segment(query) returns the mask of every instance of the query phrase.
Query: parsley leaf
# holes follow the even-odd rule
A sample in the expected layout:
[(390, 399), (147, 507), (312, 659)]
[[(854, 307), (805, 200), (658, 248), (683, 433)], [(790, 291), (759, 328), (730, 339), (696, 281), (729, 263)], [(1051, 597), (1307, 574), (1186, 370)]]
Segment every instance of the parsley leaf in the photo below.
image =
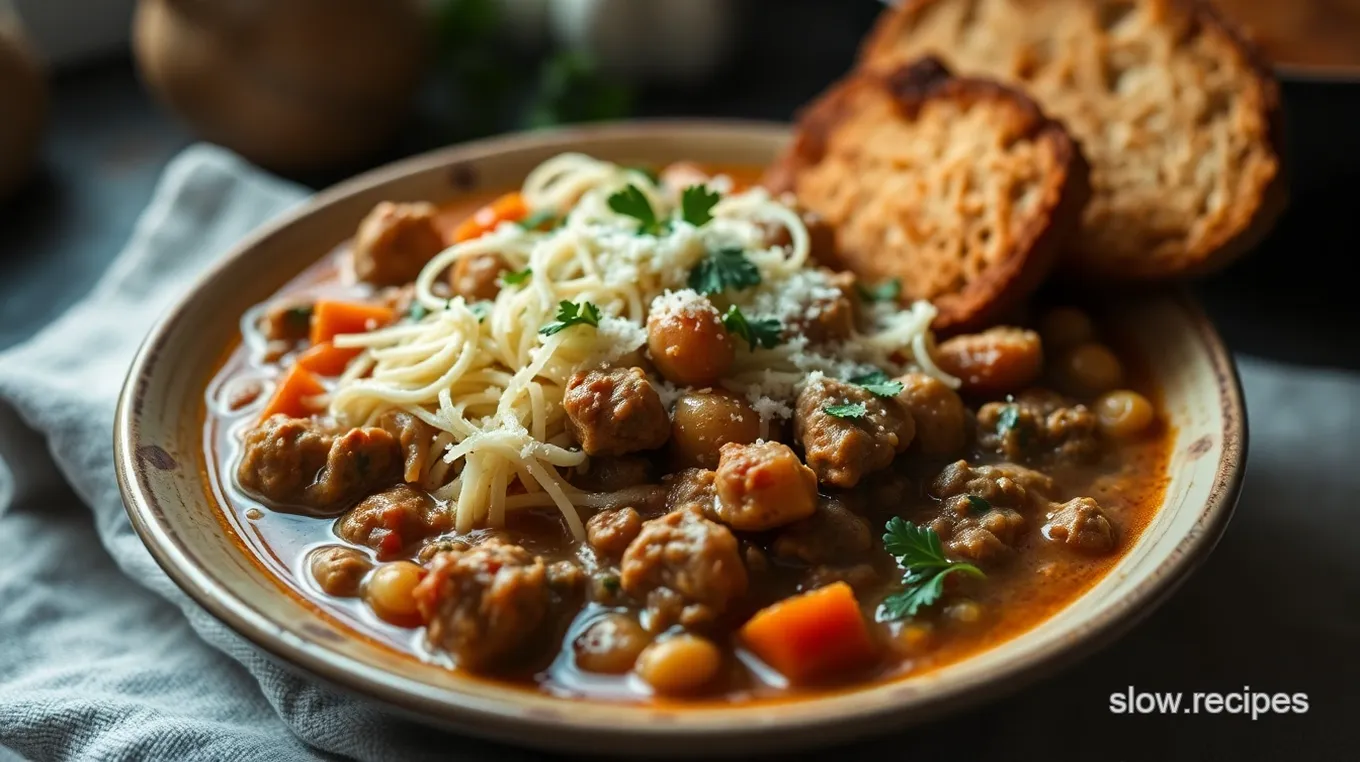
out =
[(745, 317), (739, 308), (733, 304), (723, 316), (722, 321), (729, 332), (747, 341), (752, 351), (758, 347), (771, 348), (779, 344), (782, 333), (782, 326), (777, 319), (759, 319), (751, 320)]
[(887, 374), (880, 370), (876, 370), (869, 373), (851, 378), (850, 382), (860, 386), (875, 395), (881, 397), (893, 397), (901, 393), (905, 387), (900, 381), (892, 380)]
[(502, 282), (506, 285), (520, 285), (527, 281), (532, 274), (532, 268), (527, 268), (514, 272), (506, 272), (501, 277)]
[(992, 510), (992, 505), (987, 499), (974, 495), (965, 495), (970, 511), (974, 513), (984, 513)]
[(867, 413), (867, 406), (861, 402), (841, 404), (830, 404), (823, 407), (824, 412), (835, 417), (845, 419), (856, 419), (864, 417)]
[(543, 232), (552, 230), (558, 227), (564, 221), (551, 209), (540, 209), (516, 223), (520, 227), (526, 231), (536, 231)]
[(428, 308), (423, 304), (417, 301), (413, 301), (406, 312), (406, 316), (413, 322), (418, 322), (429, 314)]
[(1009, 404), (1002, 410), (997, 419), (997, 429), (998, 433), (1003, 435), (1007, 432), (1017, 427), (1019, 422), (1019, 415), (1018, 406), (1014, 404)]
[(688, 280), (688, 286), (701, 294), (710, 295), (730, 289), (739, 291), (761, 284), (761, 277), (756, 265), (747, 258), (742, 250), (735, 248), (725, 248), (710, 252), (691, 270)]
[(867, 287), (861, 284), (855, 285), (861, 298), (870, 302), (895, 301), (901, 294), (901, 284), (900, 279), (893, 278), (872, 287)]
[(711, 212), (722, 196), (717, 192), (709, 190), (706, 185), (693, 185), (686, 188), (682, 193), (681, 205), (682, 219), (696, 227), (706, 224), (713, 219)]
[(551, 336), (571, 326), (584, 324), (598, 327), (601, 315), (597, 306), (587, 300), (578, 304), (564, 300), (559, 303), (555, 322), (549, 324), (540, 329), (539, 333), (545, 336)]
[(661, 235), (665, 229), (665, 224), (657, 218), (654, 210), (645, 194), (636, 185), (630, 184), (626, 188), (611, 195), (608, 199), (609, 208), (619, 214), (634, 218), (641, 223), (638, 233), (642, 234)]
[(891, 620), (915, 616), (920, 609), (934, 604), (943, 595), (945, 578), (952, 573), (961, 573), (984, 579), (986, 574), (972, 564), (950, 560), (946, 557), (938, 534), (928, 527), (918, 526), (899, 517), (894, 517), (886, 523), (883, 539), (885, 550), (896, 559), (903, 572), (903, 590), (884, 599), (879, 614), (880, 619)]

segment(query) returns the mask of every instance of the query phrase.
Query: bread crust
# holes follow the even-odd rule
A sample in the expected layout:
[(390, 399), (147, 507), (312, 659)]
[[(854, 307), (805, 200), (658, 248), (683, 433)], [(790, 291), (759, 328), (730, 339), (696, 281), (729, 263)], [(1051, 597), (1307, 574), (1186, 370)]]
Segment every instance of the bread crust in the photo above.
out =
[[(1261, 173), (1270, 172), (1269, 180), (1254, 185), (1244, 182), (1225, 214), (1226, 219), (1197, 239), (1188, 231), (1178, 240), (1160, 241), (1148, 250), (1120, 249), (1117, 235), (1101, 238), (1096, 228), (1108, 221), (1099, 214), (1104, 153), (1089, 145), (1086, 155), (1095, 167), (1094, 198), (1082, 230), (1064, 253), (1059, 269), (1061, 274), (1083, 279), (1125, 282), (1156, 281), (1216, 272), (1254, 247), (1270, 231), (1288, 203), (1288, 179), (1283, 157), (1283, 117), (1278, 84), (1267, 59), (1242, 31), (1204, 0), (1137, 0), (1122, 4), (1106, 0), (1066, 0), (1070, 5), (1087, 4), (1097, 14), (1128, 6), (1139, 9), (1173, 33), (1179, 45), (1184, 46), (1205, 35), (1227, 46), (1218, 60), (1226, 67), (1240, 59), (1246, 80), (1259, 92), (1260, 150), (1270, 160), (1259, 167)], [(899, 61), (929, 52), (939, 52), (947, 63), (964, 74), (993, 77), (1016, 86), (1026, 85), (1017, 71), (1005, 72), (969, 59), (967, 50), (937, 50), (936, 46), (910, 45), (903, 42), (930, 12), (960, 0), (905, 0), (895, 9), (885, 11), (861, 48), (859, 69), (877, 71), (894, 68)], [(1068, 116), (1049, 99), (1035, 91), (1035, 98), (1056, 119)], [(1148, 231), (1145, 240), (1157, 241), (1158, 223), (1149, 214), (1143, 224)], [(1091, 137), (1069, 120), (1068, 127), (1079, 142)], [(1092, 39), (1093, 35), (1082, 35), (1075, 39)]]
[[(932, 327), (942, 336), (986, 327), (1030, 296), (1050, 273), (1067, 239), (1074, 233), (1090, 193), (1087, 164), (1079, 148), (1060, 124), (1046, 116), (1030, 98), (993, 81), (955, 76), (937, 57), (926, 57), (886, 72), (856, 72), (838, 82), (800, 113), (793, 142), (767, 172), (763, 184), (775, 194), (792, 193), (799, 205), (832, 222), (838, 233), (835, 260), (827, 263), (871, 279), (894, 277), (901, 279), (904, 299), (930, 298), (939, 312)], [(1032, 144), (1035, 153), (1044, 153), (1046, 167), (1032, 211), (1004, 242), (1004, 252), (955, 287), (941, 290), (922, 282), (919, 273), (939, 270), (942, 252), (906, 243), (895, 246), (865, 246), (852, 239), (858, 212), (838, 213), (804, 181), (828, 156), (837, 135), (875, 117), (862, 108), (866, 98), (890, 98), (893, 116), (909, 129), (932, 105), (946, 104), (963, 112), (983, 106), (998, 116), (992, 125), (1000, 142)], [(900, 179), (909, 181), (936, 171), (931, 166), (898, 169)], [(840, 177), (845, 183), (866, 184), (864, 175)], [(938, 235), (964, 239), (963, 230), (941, 230)], [(963, 257), (978, 256), (965, 245)], [(985, 173), (981, 156), (976, 168)]]

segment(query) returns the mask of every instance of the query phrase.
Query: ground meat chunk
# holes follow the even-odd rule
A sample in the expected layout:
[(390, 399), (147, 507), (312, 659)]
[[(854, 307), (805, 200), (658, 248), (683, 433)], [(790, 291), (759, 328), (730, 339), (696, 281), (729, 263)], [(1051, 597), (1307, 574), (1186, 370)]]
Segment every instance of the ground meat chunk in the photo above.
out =
[(293, 343), (309, 338), (313, 305), (309, 302), (285, 302), (269, 306), (260, 320), (259, 327), (265, 339), (272, 342), (278, 341)]
[(1025, 518), (1013, 508), (995, 506), (988, 501), (978, 500), (972, 495), (955, 495), (942, 502), (940, 515), (929, 523), (929, 527), (938, 533), (949, 556), (961, 557), (977, 562), (986, 562), (1009, 554), (1025, 525)]
[(827, 274), (830, 288), (835, 289), (838, 295), (815, 299), (789, 326), (794, 335), (806, 337), (809, 343), (814, 344), (841, 341), (849, 337), (855, 328), (857, 301), (855, 291), (856, 278), (853, 273), (822, 271)]
[(843, 563), (863, 558), (872, 549), (873, 537), (867, 521), (852, 511), (844, 498), (821, 498), (813, 515), (788, 526), (775, 537), (771, 546), (774, 553), (781, 558), (800, 561), (809, 565)]
[(945, 467), (932, 483), (930, 492), (938, 498), (945, 499), (960, 495), (971, 495), (985, 499), (992, 505), (1024, 509), (1036, 504), (1043, 505), (1054, 494), (1055, 486), (1051, 478), (1039, 472), (1010, 463), (975, 466), (962, 459)]
[(844, 582), (858, 592), (871, 589), (881, 582), (880, 574), (872, 565), (864, 563), (845, 565), (818, 565), (808, 570), (799, 588), (802, 591), (809, 591), (839, 582)]
[(423, 421), (404, 411), (394, 410), (380, 416), (378, 425), (398, 440), (403, 460), (403, 479), (409, 483), (419, 483), (422, 479), (428, 459), (430, 446), (435, 435), (435, 430)]
[(391, 434), (380, 428), (358, 428), (339, 433), (331, 431), (315, 420), (292, 418), (281, 414), (270, 417), (245, 435), (243, 459), (237, 473), (238, 482), (243, 489), (274, 504), (298, 506), (321, 512), (339, 511), (364, 495), (397, 479), (400, 472), (400, 447)]
[[(803, 447), (807, 464), (822, 482), (844, 488), (854, 487), (864, 474), (885, 467), (911, 443), (915, 430), (912, 418), (896, 399), (878, 397), (859, 385), (823, 378), (808, 384), (797, 399), (795, 415), (795, 436)], [(866, 413), (858, 417), (836, 417), (825, 411), (830, 405), (863, 405)]]
[(499, 277), (510, 268), (502, 256), (493, 252), (459, 258), (449, 273), (449, 282), (453, 295), (462, 296), (468, 303), (494, 300), (500, 291)]
[(413, 592), (423, 621), (427, 624), (426, 636), (430, 645), (454, 655), (460, 666), (473, 669), (484, 668), (502, 660), (526, 642), (535, 632), (546, 617), (551, 599), (547, 569), (542, 560), (518, 545), (492, 540), (466, 550), (437, 553), (429, 564), (427, 574)]
[(690, 468), (671, 475), (664, 480), (668, 488), (666, 506), (668, 511), (695, 510), (711, 518), (716, 517), (716, 501), (717, 497), (716, 480), (716, 472), (708, 469)]
[(996, 451), (1011, 460), (1052, 460), (1057, 462), (1088, 463), (1100, 454), (1101, 448), (1098, 433), (1098, 419), (1085, 405), (1069, 403), (1060, 395), (1049, 391), (1035, 390), (1024, 393), (1011, 402), (991, 402), (980, 408), (977, 417), (978, 443), (983, 447)]
[(569, 381), (566, 389), (564, 403), (569, 425), (587, 455), (621, 455), (659, 448), (667, 442), (671, 428), (669, 418), (658, 394), (640, 368), (615, 368), (577, 372)]
[(945, 456), (952, 455), (962, 450), (966, 443), (968, 432), (968, 421), (965, 406), (959, 395), (942, 381), (924, 373), (911, 372), (896, 379), (903, 385), (903, 391), (896, 397), (910, 414), (915, 425), (914, 451), (930, 456)]
[(712, 621), (746, 593), (748, 580), (737, 539), (727, 528), (692, 510), (681, 510), (644, 523), (641, 532), (627, 548), (620, 567), (622, 589), (633, 597), (647, 602), (647, 630), (659, 633), (676, 622), (692, 626)]
[(1043, 535), (1051, 541), (1061, 543), (1071, 549), (1084, 553), (1097, 555), (1110, 552), (1116, 545), (1115, 531), (1107, 515), (1094, 499), (1087, 497), (1073, 499), (1061, 504), (1054, 504), (1053, 509), (1047, 514), (1046, 523), (1042, 528)]
[(336, 522), (336, 533), (348, 542), (374, 549), (379, 560), (385, 561), (401, 557), (402, 553), (418, 542), (450, 530), (452, 525), (449, 515), (425, 492), (405, 484), (401, 484), (365, 498)]
[(623, 508), (601, 511), (590, 518), (586, 526), (588, 544), (598, 553), (607, 557), (616, 558), (622, 555), (641, 530), (642, 521), (638, 512), (632, 506)]
[(426, 263), (446, 247), (436, 222), (437, 208), (428, 203), (403, 203), (382, 202), (378, 204), (360, 224), (353, 243), (353, 257), (355, 274), (358, 279), (379, 286), (400, 285), (414, 280)]
[(363, 578), (374, 567), (368, 557), (358, 550), (337, 545), (329, 545), (313, 551), (309, 558), (309, 569), (318, 586), (328, 595), (339, 597), (353, 597), (358, 595)]
[(566, 597), (575, 596), (584, 588), (588, 577), (579, 565), (569, 560), (560, 560), (547, 566), (546, 574), (549, 588), (560, 596)]
[(742, 531), (762, 531), (785, 525), (812, 515), (816, 508), (817, 496), (817, 478), (787, 445), (775, 442), (758, 442), (753, 444), (728, 443), (722, 447), (715, 479), (718, 500), (715, 506), (718, 519), (732, 528)]

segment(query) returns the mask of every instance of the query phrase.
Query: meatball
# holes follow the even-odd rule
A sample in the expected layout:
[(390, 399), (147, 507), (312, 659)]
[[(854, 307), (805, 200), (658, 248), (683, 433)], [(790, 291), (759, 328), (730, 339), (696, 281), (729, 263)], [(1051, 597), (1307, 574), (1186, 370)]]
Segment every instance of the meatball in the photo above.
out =
[(687, 467), (717, 468), (719, 452), (726, 443), (750, 444), (760, 438), (760, 417), (743, 398), (729, 391), (719, 389), (684, 394), (676, 400), (672, 415), (671, 448), (678, 464)]
[(660, 633), (676, 622), (692, 626), (712, 621), (746, 593), (748, 582), (737, 539), (727, 528), (692, 510), (681, 510), (644, 523), (640, 533), (628, 547), (621, 562), (621, 585), (624, 592), (647, 603), (647, 630)]
[(359, 592), (363, 578), (373, 567), (372, 562), (361, 552), (355, 549), (336, 545), (328, 545), (313, 551), (309, 557), (309, 570), (323, 592), (329, 595), (339, 597), (355, 597)]
[(588, 543), (596, 552), (608, 557), (616, 558), (622, 555), (641, 530), (642, 522), (640, 515), (634, 508), (625, 507), (616, 509), (602, 511), (589, 518), (586, 526)]
[(426, 626), (428, 644), (454, 655), (460, 666), (472, 669), (486, 668), (502, 660), (521, 646), (534, 634), (547, 615), (550, 599), (547, 570), (542, 560), (521, 547), (494, 539), (467, 550), (438, 553), (430, 562), (427, 574), (414, 591), (417, 607)]
[(716, 501), (717, 497), (716, 472), (708, 469), (690, 468), (667, 477), (666, 481), (668, 485), (666, 505), (668, 511), (695, 510), (709, 517), (716, 517)]
[(736, 344), (724, 325), (720, 314), (708, 299), (689, 289), (659, 297), (653, 303), (647, 321), (647, 342), (649, 354), (657, 370), (664, 378), (678, 385), (698, 387), (712, 386), (728, 372), (735, 358)]
[(759, 442), (747, 445), (730, 443), (723, 446), (715, 478), (717, 495), (716, 512), (720, 521), (739, 531), (761, 531), (785, 525), (812, 515), (816, 509), (817, 495), (817, 478), (787, 445), (775, 442)]
[(993, 450), (1011, 460), (1052, 460), (1058, 463), (1087, 463), (1098, 457), (1101, 451), (1098, 418), (1086, 406), (1079, 404), (1068, 405), (1059, 394), (1042, 390), (1030, 390), (1010, 402), (992, 402), (982, 406), (977, 415), (978, 442), (980, 446)]
[(593, 456), (615, 456), (659, 448), (666, 443), (670, 435), (670, 421), (658, 394), (639, 367), (577, 372), (570, 380), (565, 391), (564, 406), (571, 429), (587, 454)]
[(437, 208), (428, 203), (396, 204), (388, 201), (378, 204), (360, 224), (353, 245), (354, 270), (358, 279), (379, 286), (399, 285), (414, 280), (426, 263), (446, 247), (436, 223)]
[(387, 561), (399, 557), (403, 551), (428, 538), (450, 530), (452, 526), (449, 514), (426, 493), (405, 484), (401, 484), (365, 498), (336, 522), (336, 533), (347, 542), (372, 548), (380, 561)]
[(963, 557), (976, 562), (986, 562), (1004, 556), (1011, 551), (1025, 525), (1025, 518), (1013, 508), (996, 506), (985, 500), (978, 500), (972, 495), (954, 495), (943, 502), (939, 516), (927, 525), (936, 532), (950, 555)]
[(963, 460), (959, 460), (945, 467), (932, 483), (931, 492), (937, 497), (943, 499), (966, 495), (982, 498), (995, 507), (1009, 507), (1019, 509), (1026, 509), (1033, 505), (1044, 505), (1053, 494), (1055, 486), (1051, 478), (1039, 472), (1010, 463), (974, 466)]
[(1043, 535), (1051, 541), (1061, 543), (1073, 550), (1083, 553), (1096, 555), (1110, 552), (1115, 546), (1116, 542), (1114, 529), (1106, 514), (1094, 499), (1087, 497), (1073, 499), (1054, 507), (1047, 515), (1045, 524), (1042, 528)]
[(821, 498), (812, 515), (787, 527), (776, 536), (771, 546), (775, 555), (811, 565), (841, 563), (862, 559), (873, 547), (872, 533), (867, 521), (852, 511), (844, 498)]
[(499, 279), (502, 273), (508, 271), (509, 267), (504, 258), (494, 253), (485, 253), (462, 257), (456, 261), (449, 274), (449, 284), (453, 294), (462, 297), (469, 303), (495, 299), (500, 290)]
[(328, 430), (315, 420), (293, 418), (280, 414), (271, 417), (246, 433), (243, 444), (244, 454), (237, 476), (240, 487), (274, 504), (301, 506), (319, 512), (338, 511), (363, 495), (398, 478), (400, 471), (400, 447), (391, 434), (380, 428), (356, 428), (341, 434)]
[(378, 425), (397, 439), (403, 460), (402, 477), (408, 483), (418, 483), (422, 480), (429, 456), (429, 450), (435, 435), (435, 430), (423, 421), (404, 411), (394, 410), (384, 414), (379, 418)]
[(810, 344), (819, 344), (846, 340), (854, 331), (856, 320), (855, 276), (848, 272), (833, 272), (822, 270), (828, 277), (827, 295), (818, 294), (807, 307), (805, 311), (790, 322), (790, 327), (795, 335), (805, 336)]
[[(808, 384), (797, 398), (795, 416), (795, 436), (802, 445), (807, 463), (821, 482), (843, 488), (853, 488), (865, 474), (885, 467), (910, 445), (915, 432), (913, 419), (896, 399), (878, 397), (859, 385), (823, 378)], [(829, 406), (863, 406), (863, 415), (839, 417), (827, 411)]]
[(961, 451), (967, 442), (968, 424), (965, 406), (958, 394), (942, 381), (924, 373), (912, 372), (898, 378), (904, 389), (896, 398), (910, 414), (915, 425), (914, 448), (922, 454), (932, 456), (948, 456)]
[(976, 394), (999, 395), (1019, 391), (1034, 382), (1042, 372), (1044, 359), (1039, 335), (1032, 331), (1012, 327), (998, 326), (979, 333), (956, 336), (945, 341), (937, 347), (934, 360), (942, 370), (960, 379), (963, 391)]

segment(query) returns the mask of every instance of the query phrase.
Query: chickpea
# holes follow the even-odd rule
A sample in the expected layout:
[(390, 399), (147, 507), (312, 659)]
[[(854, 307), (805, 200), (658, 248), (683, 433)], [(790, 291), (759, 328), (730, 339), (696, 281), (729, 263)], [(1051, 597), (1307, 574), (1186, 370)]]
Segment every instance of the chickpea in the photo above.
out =
[(1097, 342), (1087, 342), (1068, 351), (1062, 358), (1057, 370), (1059, 377), (1071, 393), (1085, 395), (1097, 395), (1118, 387), (1122, 383), (1124, 376), (1122, 364), (1116, 355), (1106, 346)]
[(356, 549), (337, 545), (328, 545), (312, 552), (309, 559), (309, 569), (318, 586), (328, 595), (339, 597), (353, 597), (358, 594), (363, 578), (372, 568), (372, 564), (368, 557)]
[(962, 381), (961, 392), (998, 395), (1019, 391), (1033, 382), (1042, 372), (1044, 360), (1042, 341), (1036, 332), (1007, 326), (997, 326), (980, 333), (955, 336), (943, 342), (936, 348), (935, 360), (941, 369)]
[(655, 642), (645, 648), (638, 657), (635, 667), (636, 673), (658, 693), (669, 695), (689, 694), (697, 691), (715, 678), (722, 664), (722, 653), (714, 643), (702, 637), (690, 634), (681, 634)]
[(636, 620), (623, 614), (609, 614), (593, 622), (573, 643), (576, 663), (579, 668), (589, 672), (607, 674), (623, 674), (632, 669), (639, 655), (650, 642), (650, 637)]
[(908, 657), (920, 656), (930, 650), (935, 643), (935, 628), (930, 622), (896, 622), (890, 625), (889, 633), (890, 637), (889, 642), (892, 649), (903, 656)]
[(975, 624), (981, 620), (983, 615), (983, 609), (981, 605), (971, 600), (960, 600), (946, 607), (944, 611), (944, 616), (954, 623), (967, 626)]
[(1070, 307), (1059, 307), (1051, 310), (1042, 317), (1039, 324), (1039, 330), (1044, 346), (1054, 352), (1060, 352), (1090, 341), (1094, 339), (1095, 331), (1091, 319), (1081, 310)]
[(425, 575), (425, 569), (410, 561), (397, 561), (380, 565), (372, 573), (364, 587), (364, 598), (377, 616), (395, 624), (408, 624), (419, 615), (413, 591)]
[(648, 348), (654, 365), (663, 377), (678, 385), (700, 387), (712, 386), (730, 369), (735, 357), (736, 345), (724, 326), (719, 313), (704, 296), (677, 306), (668, 305), (652, 312), (648, 319)]
[(1130, 390), (1115, 390), (1107, 393), (1098, 398), (1094, 406), (1099, 424), (1103, 432), (1110, 436), (1121, 439), (1133, 438), (1145, 432), (1152, 423), (1155, 415), (1152, 404), (1142, 395)]
[(760, 438), (760, 417), (743, 398), (729, 391), (720, 389), (686, 394), (678, 399), (672, 412), (672, 428), (671, 441), (677, 464), (682, 467), (717, 468), (721, 446), (728, 443), (749, 444)]

